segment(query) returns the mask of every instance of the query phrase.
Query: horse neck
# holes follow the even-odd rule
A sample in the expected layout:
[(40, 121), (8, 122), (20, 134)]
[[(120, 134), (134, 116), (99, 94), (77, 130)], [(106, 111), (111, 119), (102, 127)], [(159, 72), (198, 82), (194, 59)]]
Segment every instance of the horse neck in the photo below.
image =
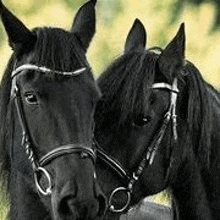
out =
[(172, 195), (177, 213), (178, 218), (175, 218), (179, 220), (198, 219), (203, 220), (207, 219), (211, 220), (212, 218), (211, 210), (207, 196), (206, 192), (206, 188), (203, 183), (203, 179), (199, 168), (193, 161), (189, 161), (179, 170), (178, 181), (174, 183), (171, 187)]
[[(195, 153), (192, 148), (188, 148), (188, 152), (185, 154), (187, 155), (178, 172), (177, 181), (171, 187), (175, 205), (176, 206), (178, 215), (180, 220), (191, 219), (198, 219), (202, 220), (208, 219), (210, 220), (215, 219), (219, 219), (220, 211), (220, 137), (219, 133), (220, 127), (220, 97), (218, 92), (211, 87), (207, 85), (207, 91), (211, 101), (210, 103), (211, 105), (212, 120), (211, 139), (211, 150), (210, 163), (207, 167), (207, 162), (202, 162)], [(180, 144), (182, 148), (186, 147), (183, 139)]]

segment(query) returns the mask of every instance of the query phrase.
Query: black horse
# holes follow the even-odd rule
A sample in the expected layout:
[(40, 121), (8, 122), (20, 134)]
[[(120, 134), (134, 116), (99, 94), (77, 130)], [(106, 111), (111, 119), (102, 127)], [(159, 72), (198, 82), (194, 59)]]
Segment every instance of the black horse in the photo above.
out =
[(165, 189), (170, 188), (175, 209), (174, 219), (219, 219), (220, 209), (220, 97), (218, 92), (210, 85), (204, 81), (198, 69), (191, 62), (184, 60), (185, 46), (185, 35), (184, 24), (182, 24), (177, 34), (164, 50), (158, 47), (145, 50), (146, 38), (146, 32), (141, 22), (137, 19), (128, 35), (125, 46), (124, 54), (112, 63), (98, 80), (103, 96), (97, 107), (95, 118), (96, 125), (95, 136), (99, 154), (97, 164), (98, 179), (109, 200), (109, 218), (120, 215), (145, 197), (161, 191)]
[(75, 18), (71, 31), (67, 31), (56, 28), (35, 28), (32, 32), (0, 2), (0, 14), (9, 39), (10, 45), (14, 51), (6, 70), (1, 83), (0, 119), (1, 123), (0, 138), (0, 153), (3, 170), (8, 179), (8, 186), (10, 201), (10, 219), (22, 220), (57, 219), (70, 219), (81, 220), (100, 219), (105, 209), (105, 199), (98, 186), (94, 167), (95, 155), (92, 143), (94, 122), (93, 117), (94, 109), (100, 95), (85, 55), (87, 49), (95, 31), (95, 0), (91, 0), (80, 8)]

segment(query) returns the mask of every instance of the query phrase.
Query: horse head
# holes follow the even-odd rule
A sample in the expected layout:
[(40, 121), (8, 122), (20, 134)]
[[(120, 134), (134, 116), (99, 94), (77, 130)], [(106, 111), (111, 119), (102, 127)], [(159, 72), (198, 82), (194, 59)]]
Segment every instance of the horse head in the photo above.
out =
[(96, 158), (93, 146), (93, 115), (95, 106), (100, 96), (100, 93), (94, 81), (93, 76), (85, 55), (90, 42), (95, 32), (95, 0), (91, 0), (83, 5), (76, 15), (70, 32), (57, 28), (36, 28), (31, 31), (0, 2), (0, 15), (8, 36), (10, 45), (14, 51), (2, 81), (1, 89), (2, 97), (1, 104), (2, 108), (1, 117), (3, 124), (1, 131), (1, 147), (3, 147), (5, 164), (9, 173), (9, 189), (11, 201), (16, 197), (16, 201), (11, 203), (11, 215), (13, 219), (36, 219), (49, 217), (55, 219), (100, 219), (105, 209), (105, 199), (98, 185), (94, 165)]
[[(98, 176), (103, 189), (109, 200), (109, 208), (112, 213), (120, 214), (127, 211), (130, 206), (135, 204), (145, 197), (159, 192), (163, 190), (170, 184), (175, 172), (172, 167), (177, 167), (178, 159), (173, 160), (173, 155), (179, 148), (176, 143), (183, 137), (177, 137), (179, 126), (185, 119), (179, 104), (184, 101), (178, 96), (184, 86), (183, 73), (185, 63), (184, 59), (185, 39), (184, 24), (182, 24), (177, 34), (164, 50), (157, 47), (145, 50), (147, 34), (143, 25), (138, 19), (136, 19), (127, 37), (123, 54), (108, 67), (98, 80), (98, 84), (103, 95), (98, 104), (95, 115), (96, 127), (95, 133), (96, 143), (99, 152), (97, 164)], [(186, 130), (186, 126), (184, 122), (181, 128), (182, 135)], [(175, 121), (178, 113), (178, 123)], [(179, 157), (182, 153), (178, 153)], [(110, 178), (108, 182), (106, 178)]]

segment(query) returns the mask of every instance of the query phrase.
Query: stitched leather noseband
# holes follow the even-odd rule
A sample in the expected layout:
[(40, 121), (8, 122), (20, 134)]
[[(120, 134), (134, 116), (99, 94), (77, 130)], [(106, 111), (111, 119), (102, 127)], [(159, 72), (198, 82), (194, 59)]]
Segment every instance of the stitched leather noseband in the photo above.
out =
[[(11, 96), (15, 99), (15, 103), (20, 123), (22, 130), (22, 142), (21, 144), (25, 150), (25, 151), (32, 166), (34, 172), (34, 176), (35, 184), (37, 189), (42, 195), (46, 196), (51, 195), (52, 191), (52, 187), (51, 178), (49, 172), (43, 167), (48, 164), (57, 158), (64, 155), (76, 153), (81, 155), (82, 158), (89, 156), (95, 163), (96, 158), (96, 154), (93, 149), (83, 145), (77, 144), (70, 144), (59, 147), (49, 152), (41, 158), (39, 160), (34, 153), (33, 149), (33, 145), (31, 139), (22, 103), (20, 91), (17, 85), (16, 78), (22, 71), (28, 70), (32, 70), (44, 73), (49, 73), (49, 72), (65, 76), (76, 76), (85, 71), (87, 68), (82, 68), (73, 72), (67, 72), (53, 71), (45, 67), (39, 67), (35, 65), (30, 64), (26, 64), (17, 68), (13, 71), (11, 76), (12, 80)], [(42, 187), (39, 180), (42, 175), (46, 176), (47, 182), (47, 187)]]
[[(134, 184), (138, 181), (145, 168), (153, 164), (155, 156), (165, 134), (167, 127), (171, 121), (172, 127), (172, 135), (175, 144), (177, 141), (177, 136), (176, 109), (177, 95), (179, 91), (177, 83), (177, 78), (174, 78), (172, 85), (165, 83), (156, 83), (152, 85), (152, 89), (164, 89), (169, 90), (171, 94), (170, 97), (170, 105), (168, 110), (164, 116), (163, 122), (155, 138), (150, 145), (147, 150), (142, 160), (135, 171), (131, 175), (122, 167), (120, 163), (104, 152), (104, 151), (96, 140), (94, 140), (95, 144), (97, 148), (97, 156), (110, 167), (123, 179), (129, 184), (126, 187), (122, 186), (117, 188), (113, 190), (109, 198), (109, 211), (116, 213), (121, 213), (129, 209), (131, 198), (133, 191)], [(114, 208), (113, 202), (116, 197), (118, 193), (124, 193), (127, 199), (122, 207), (118, 208)], [(168, 178), (169, 170), (167, 172), (166, 178)]]

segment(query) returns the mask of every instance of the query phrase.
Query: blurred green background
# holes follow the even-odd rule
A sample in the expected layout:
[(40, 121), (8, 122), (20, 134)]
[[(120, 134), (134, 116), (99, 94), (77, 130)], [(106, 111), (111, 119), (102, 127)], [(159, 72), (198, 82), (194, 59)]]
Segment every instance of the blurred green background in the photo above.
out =
[[(164, 48), (176, 33), (181, 23), (185, 21), (186, 29), (186, 58), (195, 64), (201, 72), (204, 78), (216, 88), (220, 88), (220, 26), (220, 0), (99, 0), (96, 7), (97, 15), (97, 31), (95, 36), (88, 51), (88, 59), (96, 77), (98, 77), (108, 64), (122, 53), (127, 34), (131, 27), (135, 18), (139, 18), (143, 23), (147, 31), (148, 39), (147, 47), (158, 46)], [(52, 26), (64, 28), (68, 30), (71, 27), (73, 19), (77, 10), (87, 0), (3, 0), (6, 6), (15, 14), (31, 29), (37, 26)], [(7, 64), (9, 57), (12, 52), (8, 44), (7, 39), (2, 24), (0, 24), (0, 77), (1, 77)], [(0, 220), (6, 219), (5, 214), (7, 212), (6, 201), (6, 197), (0, 193)], [(3, 186), (0, 181), (0, 192), (3, 191)]]
[[(97, 7), (97, 32), (91, 45), (88, 52), (88, 58), (96, 76), (100, 74), (108, 64), (122, 52), (125, 40), (128, 32), (135, 18), (139, 18), (144, 24), (147, 30), (148, 36), (148, 47), (153, 46), (159, 46), (164, 47), (172, 38), (175, 34), (181, 22), (185, 22), (186, 26), (186, 57), (194, 63), (201, 71), (206, 80), (207, 80), (216, 87), (220, 87), (220, 62), (218, 62), (220, 55), (220, 37), (219, 26), (220, 0), (98, 0)], [(15, 13), (30, 29), (39, 26), (52, 26), (61, 27), (67, 29), (71, 27), (72, 21), (76, 11), (87, 0), (3, 0), (7, 7)], [(12, 50), (8, 47), (7, 40), (2, 25), (0, 25), (0, 74), (2, 74)]]

